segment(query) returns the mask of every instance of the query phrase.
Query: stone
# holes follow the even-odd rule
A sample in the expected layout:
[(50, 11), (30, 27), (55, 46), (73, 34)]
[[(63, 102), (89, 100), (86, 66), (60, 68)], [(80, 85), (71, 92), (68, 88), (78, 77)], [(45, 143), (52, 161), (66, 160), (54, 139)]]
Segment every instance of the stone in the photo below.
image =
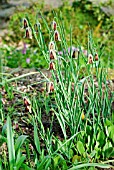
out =
[(8, 18), (14, 13), (15, 9), (15, 7), (9, 7), (11, 8), (1, 9), (0, 12), (0, 19), (4, 18)]

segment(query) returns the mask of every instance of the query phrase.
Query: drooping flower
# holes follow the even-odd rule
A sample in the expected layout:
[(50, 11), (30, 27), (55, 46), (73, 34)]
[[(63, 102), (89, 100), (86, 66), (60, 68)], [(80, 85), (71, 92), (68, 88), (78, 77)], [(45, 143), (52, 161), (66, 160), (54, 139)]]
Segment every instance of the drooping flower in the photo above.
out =
[(54, 21), (52, 21), (52, 29), (55, 31), (57, 28), (57, 23)]
[(61, 41), (59, 33), (56, 29), (54, 32), (54, 40), (57, 41)]
[(93, 62), (93, 58), (92, 54), (89, 54), (88, 59), (88, 64), (92, 64)]
[(54, 90), (54, 86), (53, 82), (49, 82), (48, 85), (48, 93), (52, 93)]
[(55, 66), (54, 62), (50, 62), (49, 66), (49, 70), (55, 70)]
[(26, 18), (23, 18), (23, 27), (25, 30), (28, 26), (29, 28), (29, 26), (28, 22)]
[(72, 53), (72, 58), (77, 58), (75, 49)]
[(30, 27), (27, 27), (25, 33), (25, 38), (29, 38), (32, 39), (32, 31)]
[(49, 44), (49, 52), (51, 50), (55, 50), (55, 45), (53, 41), (52, 40)]
[(77, 59), (79, 55), (79, 49), (75, 49), (72, 53), (72, 58), (76, 58)]
[(55, 51), (51, 49), (50, 52), (50, 60), (56, 59), (56, 52)]
[(95, 60), (96, 61), (100, 60), (99, 59), (98, 55), (99, 54), (95, 53), (95, 58), (94, 56)]

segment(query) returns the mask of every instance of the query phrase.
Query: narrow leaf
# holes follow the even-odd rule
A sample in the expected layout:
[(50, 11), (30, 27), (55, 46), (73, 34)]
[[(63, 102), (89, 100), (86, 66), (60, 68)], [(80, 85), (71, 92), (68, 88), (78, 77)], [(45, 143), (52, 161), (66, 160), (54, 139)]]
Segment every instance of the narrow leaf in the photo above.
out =
[(26, 135), (21, 135), (21, 137), (20, 135), (16, 141), (15, 146), (15, 152), (18, 153), (18, 151), (21, 147), (25, 140), (28, 136)]
[(7, 118), (7, 143), (8, 147), (9, 159), (10, 169), (12, 170), (14, 166), (15, 162), (15, 157), (14, 142), (12, 129), (11, 122), (11, 120), (9, 116)]
[(26, 156), (21, 156), (20, 158), (16, 163), (16, 170), (19, 170), (23, 163), (26, 158)]
[(41, 152), (40, 145), (39, 136), (38, 138), (37, 128), (34, 120), (34, 139), (37, 150), (40, 155)]
[(112, 167), (113, 168), (111, 165), (100, 163), (84, 163), (86, 164), (81, 164), (73, 167), (67, 170), (76, 170), (81, 168), (90, 167), (96, 167), (103, 168), (107, 168), (107, 169)]
[(37, 169), (39, 170), (43, 170), (43, 167), (47, 160), (49, 160), (50, 157), (47, 156), (43, 158), (42, 162), (38, 165), (37, 164)]

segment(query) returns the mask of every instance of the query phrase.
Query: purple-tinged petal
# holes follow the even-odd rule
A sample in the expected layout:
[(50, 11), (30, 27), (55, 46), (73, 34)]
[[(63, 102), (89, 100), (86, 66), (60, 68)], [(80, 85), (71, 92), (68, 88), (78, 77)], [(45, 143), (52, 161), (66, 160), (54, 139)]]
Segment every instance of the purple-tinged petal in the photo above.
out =
[(29, 64), (30, 62), (30, 58), (26, 58), (26, 63)]

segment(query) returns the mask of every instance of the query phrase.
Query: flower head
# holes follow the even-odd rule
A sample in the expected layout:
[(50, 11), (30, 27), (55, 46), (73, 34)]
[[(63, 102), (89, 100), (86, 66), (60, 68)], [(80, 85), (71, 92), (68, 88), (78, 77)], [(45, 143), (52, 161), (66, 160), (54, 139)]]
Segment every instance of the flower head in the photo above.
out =
[(53, 41), (52, 40), (49, 44), (49, 50), (55, 50), (55, 45)]
[(30, 58), (26, 58), (26, 63), (29, 64), (30, 62)]
[(72, 53), (72, 58), (78, 58), (79, 54), (79, 49), (75, 49)]
[(96, 61), (100, 60), (99, 59), (98, 55), (99, 54), (95, 53), (95, 58), (94, 56), (95, 60)]
[(32, 31), (30, 27), (27, 27), (25, 33), (25, 38), (29, 38), (32, 39)]
[(55, 70), (55, 66), (54, 62), (50, 62), (49, 66), (49, 70)]
[(50, 60), (56, 59), (56, 52), (55, 51), (51, 49), (50, 52)]
[(23, 28), (25, 29), (29, 26), (28, 22), (26, 18), (23, 18)]
[(54, 86), (53, 82), (49, 82), (48, 85), (48, 93), (52, 93), (54, 90)]
[(89, 54), (88, 59), (88, 64), (92, 64), (93, 62), (93, 58), (92, 54)]
[(61, 41), (59, 33), (56, 29), (54, 32), (54, 40), (57, 41)]
[(54, 21), (52, 21), (52, 29), (55, 31), (57, 28), (57, 23)]

